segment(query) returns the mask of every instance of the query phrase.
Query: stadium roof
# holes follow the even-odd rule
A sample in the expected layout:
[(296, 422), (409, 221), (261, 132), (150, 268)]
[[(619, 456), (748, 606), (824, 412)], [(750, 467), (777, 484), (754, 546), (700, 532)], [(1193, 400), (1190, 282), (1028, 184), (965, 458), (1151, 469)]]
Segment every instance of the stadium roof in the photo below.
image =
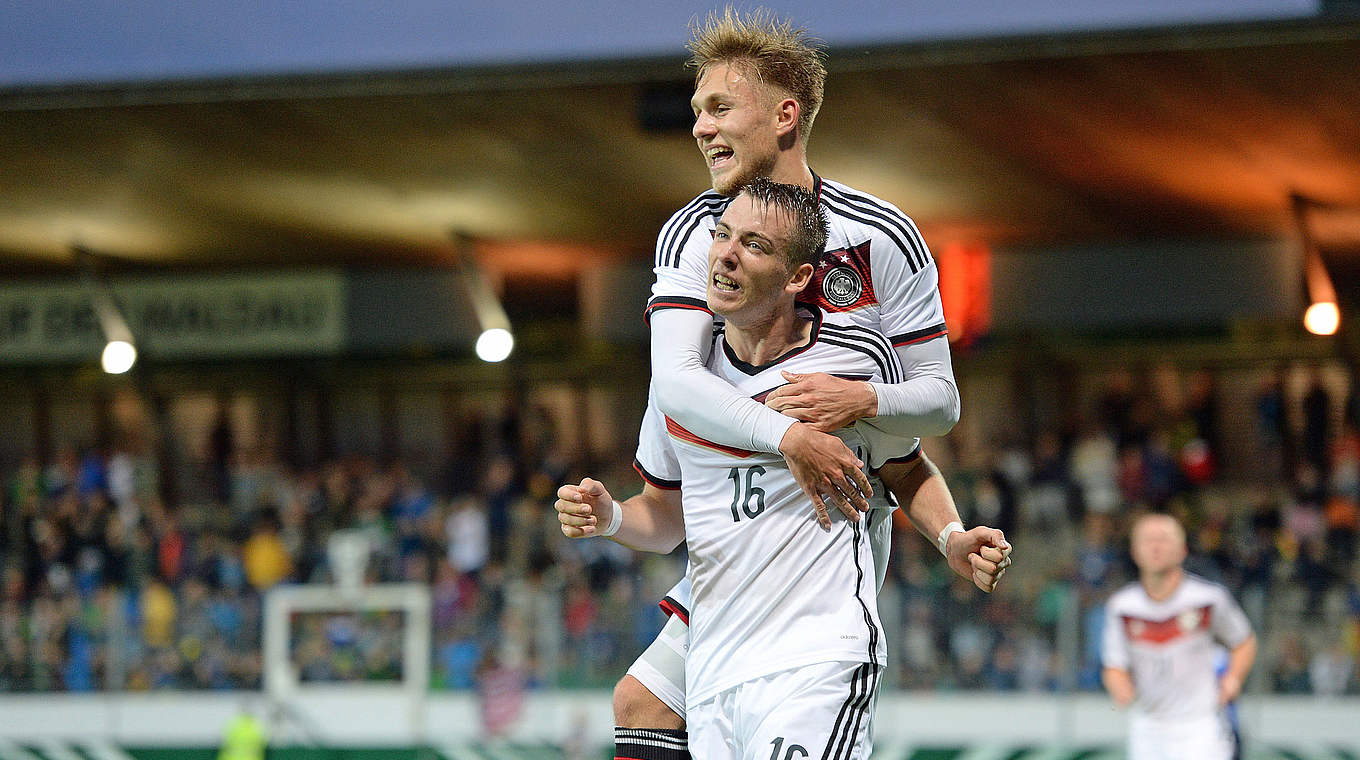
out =
[[(545, 271), (572, 272), (576, 259), (645, 258), (665, 217), (705, 187), (707, 178), (687, 128), (687, 77), (676, 59), (601, 64), (186, 82), (131, 87), (23, 89), (0, 92), (0, 267), (20, 275), (70, 272), (75, 243), (99, 251), (117, 267), (142, 269), (330, 264), (407, 264), (445, 261), (453, 230), (505, 244), (489, 264), (511, 277)], [(1360, 22), (1332, 19), (1205, 28), (944, 43), (866, 50), (832, 50), (832, 75), (809, 151), (813, 169), (895, 202), (916, 219), (934, 246), (953, 239), (1019, 247), (1144, 238), (1297, 238), (1291, 196), (1305, 198), (1309, 228), (1339, 268), (1360, 255)]]

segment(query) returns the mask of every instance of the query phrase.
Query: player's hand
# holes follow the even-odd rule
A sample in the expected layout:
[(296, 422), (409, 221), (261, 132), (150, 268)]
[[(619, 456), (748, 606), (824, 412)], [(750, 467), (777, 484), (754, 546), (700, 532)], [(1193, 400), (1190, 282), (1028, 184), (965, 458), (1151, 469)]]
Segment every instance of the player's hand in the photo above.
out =
[(1109, 684), (1109, 689), (1112, 699), (1118, 708), (1126, 708), (1133, 703), (1136, 695), (1131, 684), (1125, 684), (1121, 681), (1119, 685)]
[(1241, 680), (1230, 674), (1225, 673), (1219, 680), (1219, 689), (1218, 702), (1219, 706), (1224, 706), (1238, 698), (1241, 692), (1242, 686)]
[(1011, 557), (1012, 547), (1005, 538), (1002, 531), (984, 526), (977, 526), (968, 531), (951, 533), (946, 548), (946, 556), (949, 566), (960, 576), (968, 579), (983, 592), (991, 593), (1012, 562)]
[(847, 426), (862, 418), (875, 416), (877, 412), (877, 395), (867, 382), (847, 380), (824, 373), (797, 374), (785, 371), (781, 373), (788, 384), (778, 387), (766, 397), (765, 404), (770, 408), (807, 423), (820, 432), (829, 433)]
[(791, 426), (780, 443), (780, 451), (784, 456), (796, 481), (813, 503), (817, 520), (824, 530), (829, 530), (831, 526), (827, 501), (831, 502), (849, 521), (858, 522), (859, 512), (868, 510), (867, 498), (873, 495), (872, 487), (862, 470), (863, 464), (839, 438), (816, 430), (801, 421)]
[(563, 534), (568, 538), (576, 539), (594, 536), (608, 525), (613, 516), (614, 500), (601, 482), (586, 477), (577, 485), (564, 485), (559, 488), (557, 494), (558, 498), (554, 505)]

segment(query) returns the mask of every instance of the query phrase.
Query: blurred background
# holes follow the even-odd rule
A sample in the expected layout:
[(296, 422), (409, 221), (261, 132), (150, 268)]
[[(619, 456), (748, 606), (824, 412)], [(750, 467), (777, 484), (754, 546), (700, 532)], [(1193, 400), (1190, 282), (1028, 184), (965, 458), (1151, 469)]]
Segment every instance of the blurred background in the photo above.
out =
[[(592, 474), (622, 497), (641, 488), (630, 466), (649, 373), (643, 321), (656, 233), (709, 180), (690, 133), (685, 28), (713, 5), (600, 2), (537, 8), (450, 2), (139, 3), (75, 2), (0, 7), (0, 467), (0, 759), (30, 760), (205, 758), (251, 714), (271, 736), (274, 756), (607, 757), (610, 688), (664, 622), (655, 603), (683, 572), (683, 556), (639, 556), (608, 542), (563, 540), (550, 509), (556, 486)], [(943, 470), (966, 521), (1004, 528), (1018, 562), (991, 597), (952, 577), (928, 542), (900, 534), (880, 604), (893, 651), (879, 714), (879, 757), (1121, 757), (1124, 719), (1100, 692), (1098, 646), (1102, 602), (1133, 576), (1126, 545), (1130, 514), (1165, 508), (1187, 523), (1194, 571), (1230, 586), (1263, 642), (1241, 709), (1249, 757), (1360, 757), (1360, 334), (1350, 325), (1360, 300), (1360, 9), (1354, 0), (848, 2), (774, 7), (828, 43), (830, 81), (808, 154), (813, 170), (895, 203), (918, 223), (937, 260), (964, 413), (954, 432), (924, 445)], [(378, 586), (425, 590), (391, 598), (364, 591)]]

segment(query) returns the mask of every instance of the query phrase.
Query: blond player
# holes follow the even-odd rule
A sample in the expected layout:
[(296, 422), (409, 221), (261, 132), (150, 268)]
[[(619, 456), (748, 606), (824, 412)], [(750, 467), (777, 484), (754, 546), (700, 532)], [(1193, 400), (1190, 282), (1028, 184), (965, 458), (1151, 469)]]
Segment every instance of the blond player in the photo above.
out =
[[(1131, 532), (1131, 549), (1140, 579), (1113, 594), (1106, 605), (1102, 652), (1104, 685), (1118, 706), (1131, 708), (1128, 753), (1129, 760), (1228, 760), (1233, 757), (1235, 739), (1223, 708), (1238, 696), (1255, 658), (1257, 643), (1247, 619), (1226, 588), (1183, 571), (1187, 552), (1184, 530), (1174, 518), (1165, 514), (1148, 514), (1136, 519)], [(1216, 675), (1215, 661), (1221, 645), (1229, 650), (1228, 665), (1221, 676)]]

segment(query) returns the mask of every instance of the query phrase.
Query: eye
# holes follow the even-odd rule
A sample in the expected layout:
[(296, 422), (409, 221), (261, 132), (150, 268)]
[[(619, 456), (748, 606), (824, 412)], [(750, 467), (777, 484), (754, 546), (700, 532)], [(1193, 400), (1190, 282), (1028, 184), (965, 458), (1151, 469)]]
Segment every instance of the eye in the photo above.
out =
[(748, 241), (748, 247), (755, 251), (760, 252), (764, 252), (764, 247), (760, 242), (755, 240)]

